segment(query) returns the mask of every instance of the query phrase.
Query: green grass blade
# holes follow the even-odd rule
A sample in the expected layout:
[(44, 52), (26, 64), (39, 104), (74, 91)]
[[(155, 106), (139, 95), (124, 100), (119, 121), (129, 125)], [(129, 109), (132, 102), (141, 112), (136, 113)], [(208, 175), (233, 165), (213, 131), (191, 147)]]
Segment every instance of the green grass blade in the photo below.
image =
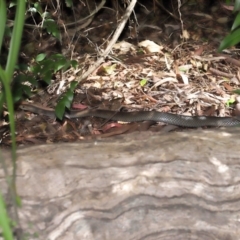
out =
[[(6, 10), (7, 10), (5, 1), (4, 0), (0, 0), (0, 14), (1, 18), (0, 23), (0, 47), (1, 45), (2, 46), (5, 29), (6, 23)], [(1, 47), (0, 48), (0, 54), (1, 52)]]
[(13, 236), (10, 224), (10, 221), (8, 215), (6, 211), (6, 207), (2, 196), (0, 192), (0, 226), (2, 227), (2, 231), (4, 239), (7, 240), (13, 240)]
[(8, 81), (11, 81), (12, 79), (13, 72), (15, 68), (15, 64), (16, 64), (19, 52), (21, 41), (24, 23), (24, 16), (26, 8), (25, 3), (26, 2), (22, 0), (18, 0), (17, 2), (16, 17), (15, 17), (13, 33), (11, 40), (9, 53), (7, 63), (6, 69), (6, 73)]

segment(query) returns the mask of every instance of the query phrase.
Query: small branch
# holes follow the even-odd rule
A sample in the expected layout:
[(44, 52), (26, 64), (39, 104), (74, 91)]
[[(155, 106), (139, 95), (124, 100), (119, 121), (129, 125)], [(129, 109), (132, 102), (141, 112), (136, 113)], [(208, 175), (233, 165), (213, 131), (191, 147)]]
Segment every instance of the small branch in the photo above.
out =
[[(77, 27), (77, 31), (84, 28), (88, 25), (87, 23), (91, 22), (90, 19), (92, 20), (96, 13), (97, 13), (102, 9), (106, 2), (106, 0), (102, 0), (100, 4), (96, 7), (96, 9), (92, 11), (89, 15), (84, 18), (78, 20), (70, 23), (68, 23), (64, 25), (61, 25), (58, 27), (63, 28), (67, 27), (69, 28), (77, 25), (78, 24), (82, 24)], [(40, 25), (26, 24), (25, 22), (24, 26), (30, 28), (34, 29), (37, 28), (42, 28), (42, 25), (38, 26)], [(7, 21), (7, 26), (10, 27), (12, 27), (14, 25), (14, 21), (10, 20)]]
[(102, 53), (100, 57), (96, 62), (96, 63), (91, 66), (83, 75), (76, 79), (76, 80), (79, 83), (84, 80), (86, 80), (89, 75), (97, 68), (98, 68), (107, 56), (118, 39), (124, 28), (136, 4), (137, 0), (132, 0), (127, 9), (126, 10), (125, 14), (123, 15), (122, 19), (117, 28), (112, 38), (104, 52)]
[(217, 69), (211, 68), (210, 67), (209, 71), (214, 74), (220, 76), (226, 77), (227, 78), (231, 78), (235, 76), (233, 74), (224, 72)]

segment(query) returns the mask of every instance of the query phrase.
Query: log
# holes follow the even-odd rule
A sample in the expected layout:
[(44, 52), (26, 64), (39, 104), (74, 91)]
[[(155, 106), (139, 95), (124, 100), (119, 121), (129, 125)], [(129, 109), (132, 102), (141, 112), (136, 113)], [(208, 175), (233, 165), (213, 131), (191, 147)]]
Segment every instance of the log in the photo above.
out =
[[(23, 232), (28, 234), (28, 239), (35, 239), (64, 240), (86, 239), (90, 240), (155, 239), (176, 239), (180, 240), (193, 239), (205, 239), (236, 240), (240, 238), (240, 132), (237, 127), (231, 129), (179, 132), (165, 134), (144, 132), (120, 136), (113, 138), (86, 142), (51, 144), (18, 149), (18, 158), (17, 185), (18, 193), (22, 200), (22, 206), (19, 210), (20, 221)], [(3, 196), (7, 196), (7, 188), (3, 169), (0, 168), (0, 186)], [(4, 153), (4, 158), (9, 163), (10, 157), (9, 153)]]

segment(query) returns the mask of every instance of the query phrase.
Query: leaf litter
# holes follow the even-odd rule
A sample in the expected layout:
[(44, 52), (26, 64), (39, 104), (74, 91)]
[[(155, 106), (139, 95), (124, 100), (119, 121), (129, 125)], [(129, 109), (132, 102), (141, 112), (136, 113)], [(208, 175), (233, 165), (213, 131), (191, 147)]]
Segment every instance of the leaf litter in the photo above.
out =
[[(238, 48), (233, 48), (222, 54), (217, 53), (220, 38), (215, 36), (214, 30), (205, 41), (204, 34), (196, 37), (197, 33), (192, 31), (189, 25), (190, 38), (186, 41), (181, 41), (172, 46), (173, 40), (166, 37), (167, 41), (160, 43), (149, 34), (141, 45), (130, 43), (125, 39), (115, 44), (111, 52), (104, 63), (99, 67), (76, 89), (72, 109), (83, 109), (87, 107), (114, 110), (135, 111), (144, 110), (149, 111), (154, 110), (194, 116), (200, 115), (213, 116), (232, 116), (234, 107), (232, 103), (236, 104), (236, 111), (240, 111), (237, 94), (231, 92), (239, 87), (239, 65)], [(20, 119), (16, 119), (18, 134), (18, 143), (21, 144), (45, 142), (74, 141), (85, 139), (91, 137), (107, 137), (132, 131), (149, 129), (153, 131), (163, 124), (129, 123), (125, 124), (93, 118), (60, 121), (43, 116), (34, 116), (40, 120), (34, 123), (32, 127), (26, 127), (29, 121), (28, 116), (33, 113), (26, 112)], [(64, 78), (74, 80), (78, 74), (83, 72), (94, 63), (96, 56), (85, 53), (80, 72), (71, 69), (63, 73)], [(206, 16), (205, 22), (198, 21), (199, 15), (195, 14), (191, 16), (195, 26), (207, 23), (214, 29), (214, 23), (217, 29), (221, 29), (222, 36), (228, 32), (223, 25)], [(42, 103), (54, 108), (58, 97), (54, 96), (56, 90), (50, 94), (45, 92), (40, 101), (37, 94), (32, 102)], [(10, 144), (10, 139), (6, 135), (2, 140), (6, 145)], [(201, 16), (203, 21), (205, 16)]]

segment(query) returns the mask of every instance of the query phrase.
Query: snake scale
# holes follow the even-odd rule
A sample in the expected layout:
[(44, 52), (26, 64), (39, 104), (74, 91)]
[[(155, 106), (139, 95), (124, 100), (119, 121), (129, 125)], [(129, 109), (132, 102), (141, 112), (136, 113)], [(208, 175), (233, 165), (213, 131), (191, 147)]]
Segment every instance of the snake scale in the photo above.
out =
[[(224, 117), (202, 116), (188, 116), (169, 113), (154, 111), (148, 111), (126, 112), (117, 112), (108, 110), (92, 109), (87, 109), (79, 111), (72, 111), (65, 113), (64, 117), (69, 119), (87, 117), (99, 117), (105, 119), (120, 121), (129, 122), (152, 121), (175, 125), (185, 127), (190, 127), (192, 128), (209, 126), (207, 127), (227, 127), (240, 125), (240, 116), (232, 117)], [(43, 107), (25, 102), (24, 102), (19, 106), (23, 110), (28, 111), (42, 115), (45, 115), (51, 117), (55, 117), (55, 113), (54, 109), (50, 108)]]

